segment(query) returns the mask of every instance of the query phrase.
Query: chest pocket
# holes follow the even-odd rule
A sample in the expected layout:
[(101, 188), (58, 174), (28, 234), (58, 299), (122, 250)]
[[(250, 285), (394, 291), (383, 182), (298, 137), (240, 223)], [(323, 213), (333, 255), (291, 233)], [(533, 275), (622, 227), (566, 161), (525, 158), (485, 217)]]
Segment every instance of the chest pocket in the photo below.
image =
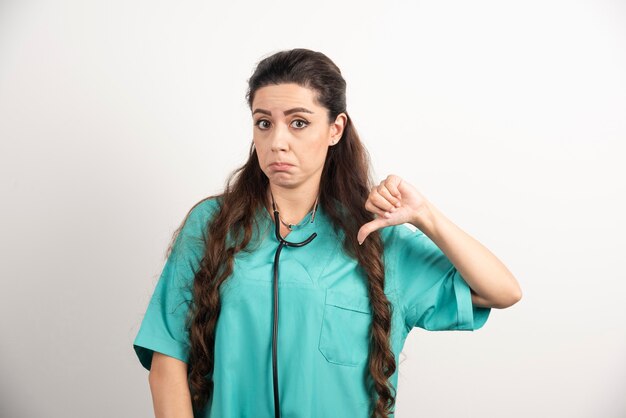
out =
[(355, 366), (363, 364), (367, 361), (369, 350), (370, 329), (372, 318), (369, 297), (328, 289), (327, 288), (319, 342), (319, 349), (328, 362), (348, 366)]

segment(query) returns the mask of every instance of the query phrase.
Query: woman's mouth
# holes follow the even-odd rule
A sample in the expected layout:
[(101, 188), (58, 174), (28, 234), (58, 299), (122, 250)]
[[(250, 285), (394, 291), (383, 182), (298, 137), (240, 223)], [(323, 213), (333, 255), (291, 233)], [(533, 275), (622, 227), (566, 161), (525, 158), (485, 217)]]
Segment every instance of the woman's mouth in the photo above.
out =
[(293, 165), (286, 163), (273, 163), (269, 166), (272, 168), (277, 171), (286, 171), (290, 169)]

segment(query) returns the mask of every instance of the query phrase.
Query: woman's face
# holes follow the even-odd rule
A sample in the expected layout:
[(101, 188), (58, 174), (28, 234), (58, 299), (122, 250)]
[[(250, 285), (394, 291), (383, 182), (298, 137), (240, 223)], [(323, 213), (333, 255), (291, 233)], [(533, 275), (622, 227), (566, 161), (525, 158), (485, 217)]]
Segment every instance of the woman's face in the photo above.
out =
[[(333, 142), (338, 143), (345, 125), (346, 117), (344, 113), (339, 114), (334, 123), (329, 123), (327, 109), (315, 103), (313, 90), (290, 83), (262, 87), (256, 91), (252, 105), (253, 129), (253, 139), (260, 166), (271, 183), (282, 187), (295, 188), (307, 182), (319, 182), (328, 148)], [(277, 167), (276, 162), (287, 164)]]

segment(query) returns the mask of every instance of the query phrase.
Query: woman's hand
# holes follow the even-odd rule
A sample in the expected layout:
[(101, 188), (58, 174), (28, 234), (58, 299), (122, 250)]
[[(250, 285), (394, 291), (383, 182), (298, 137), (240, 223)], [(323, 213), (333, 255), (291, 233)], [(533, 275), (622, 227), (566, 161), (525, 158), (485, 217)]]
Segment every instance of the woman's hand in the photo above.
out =
[(360, 246), (370, 233), (384, 227), (406, 223), (410, 223), (417, 227), (420, 222), (421, 216), (425, 215), (429, 209), (428, 202), (418, 190), (407, 182), (395, 175), (390, 175), (377, 186), (372, 189), (365, 204), (366, 209), (378, 216), (376, 219), (363, 225), (356, 236)]

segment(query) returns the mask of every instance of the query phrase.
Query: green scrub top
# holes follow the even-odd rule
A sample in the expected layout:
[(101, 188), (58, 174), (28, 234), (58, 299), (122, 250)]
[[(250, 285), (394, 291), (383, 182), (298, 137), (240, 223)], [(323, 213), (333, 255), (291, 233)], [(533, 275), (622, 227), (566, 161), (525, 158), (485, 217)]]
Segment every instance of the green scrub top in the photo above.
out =
[[(312, 224), (308, 216), (284, 238), (299, 243), (316, 231), (317, 237), (304, 247), (283, 247), (279, 262), (279, 312), (277, 362), (281, 414), (286, 417), (369, 417), (369, 400), (364, 380), (369, 346), (368, 329), (372, 318), (364, 272), (355, 260), (347, 256), (342, 249), (343, 231), (334, 232), (330, 219), (320, 204)], [(232, 274), (221, 287), (221, 311), (216, 327), (214, 370), (214, 392), (205, 409), (204, 418), (274, 417), (272, 373), (273, 262), (279, 242), (275, 236), (273, 219), (265, 208), (259, 208), (256, 217), (259, 228), (253, 228), (253, 251), (236, 253)], [(379, 229), (383, 241), (385, 266), (385, 293), (393, 305), (391, 346), (399, 366), (399, 355), (409, 331), (415, 327), (433, 331), (450, 330), (476, 330), (484, 325), (492, 309), (472, 306), (469, 286), (446, 256), (426, 235), (403, 224)], [(153, 350), (187, 362), (189, 348), (188, 333), (185, 327), (186, 310), (191, 299), (190, 285), (204, 253), (205, 226), (218, 209), (220, 197), (206, 200), (195, 206), (177, 238), (151, 298), (133, 346), (142, 366), (150, 370)], [(398, 368), (389, 381), (397, 388)]]

